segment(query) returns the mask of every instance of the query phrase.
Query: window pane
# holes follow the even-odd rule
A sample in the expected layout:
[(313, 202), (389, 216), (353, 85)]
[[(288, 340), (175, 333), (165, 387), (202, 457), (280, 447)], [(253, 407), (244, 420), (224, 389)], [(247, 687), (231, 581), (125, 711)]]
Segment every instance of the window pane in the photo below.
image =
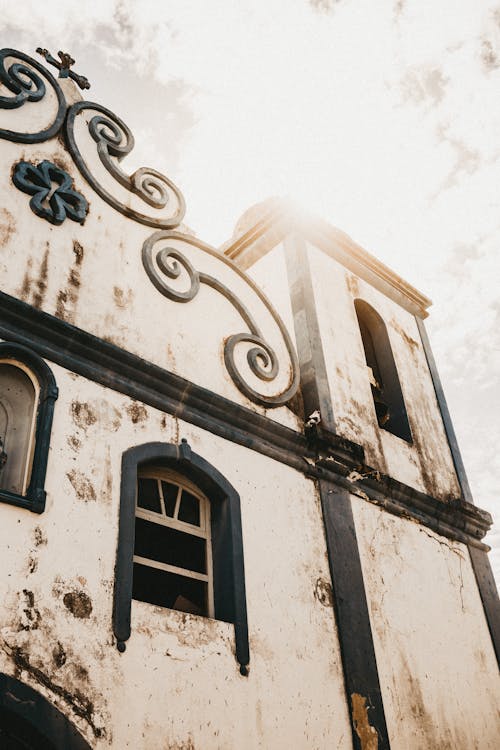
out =
[(200, 527), (200, 501), (193, 495), (185, 490), (183, 490), (181, 500), (178, 516), (178, 519), (185, 522)]
[(206, 540), (180, 531), (138, 518), (136, 518), (135, 535), (135, 554), (139, 556), (201, 573), (206, 573)]
[(172, 484), (165, 481), (161, 482), (166, 514), (171, 517), (175, 516), (174, 515), (177, 495), (179, 489), (177, 485)]
[(30, 457), (31, 437), (35, 404), (35, 389), (28, 375), (19, 368), (2, 362), (0, 366), (0, 436), (2, 440), (7, 458), (5, 465), (0, 470), (0, 487), (14, 493), (23, 494), (25, 490), (25, 485), (29, 483), (29, 469), (28, 462)]
[(158, 570), (134, 563), (133, 574), (133, 598), (160, 606), (176, 609), (194, 614), (207, 615), (207, 584), (201, 581)]
[(156, 479), (148, 478), (138, 478), (138, 495), (137, 502), (138, 506), (154, 512), (161, 513), (161, 506), (158, 487), (158, 482)]

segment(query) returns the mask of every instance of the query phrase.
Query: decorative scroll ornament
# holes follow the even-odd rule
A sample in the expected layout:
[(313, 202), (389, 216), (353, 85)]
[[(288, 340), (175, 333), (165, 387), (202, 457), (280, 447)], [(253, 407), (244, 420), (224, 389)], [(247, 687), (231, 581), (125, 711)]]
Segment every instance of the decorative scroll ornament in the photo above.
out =
[[(29, 102), (38, 102), (46, 96), (46, 81), (50, 84), (55, 93), (57, 101), (57, 109), (55, 117), (50, 125), (46, 128), (37, 132), (22, 132), (0, 128), (0, 138), (22, 143), (39, 143), (54, 137), (59, 131), (63, 123), (66, 111), (66, 103), (62, 92), (57, 82), (49, 71), (35, 60), (21, 52), (9, 48), (0, 50), (0, 84), (12, 92), (12, 96), (0, 95), (0, 109), (17, 109)], [(18, 59), (23, 62), (13, 62), (6, 69), (6, 61), (10, 58)]]
[(83, 225), (88, 211), (88, 203), (84, 196), (72, 189), (72, 179), (68, 173), (51, 162), (45, 160), (37, 165), (22, 161), (15, 165), (13, 176), (13, 182), (20, 190), (33, 196), (30, 201), (30, 207), (36, 215), (41, 217), (56, 225), (62, 224), (66, 217)]
[[(134, 138), (128, 126), (118, 117), (103, 106), (90, 102), (83, 101), (76, 103), (69, 109), (66, 124), (66, 137), (70, 152), (81, 173), (103, 200), (126, 216), (148, 226), (163, 228), (173, 228), (181, 222), (185, 212), (185, 204), (182, 194), (172, 182), (158, 171), (148, 168), (140, 168), (129, 177), (120, 167), (119, 162), (134, 148)], [(94, 113), (89, 122), (88, 127), (91, 136), (97, 145), (97, 150), (100, 160), (108, 172), (122, 186), (136, 195), (146, 204), (155, 209), (167, 209), (164, 216), (141, 213), (115, 198), (94, 176), (76, 141), (75, 132), (75, 121), (78, 115), (85, 110)]]
[[(248, 328), (248, 332), (237, 333), (230, 336), (224, 341), (224, 359), (226, 368), (237, 388), (252, 401), (269, 408), (285, 405), (295, 394), (299, 384), (299, 371), (297, 357), (285, 326), (271, 304), (251, 279), (230, 261), (212, 248), (190, 237), (177, 232), (158, 231), (143, 244), (142, 257), (144, 267), (151, 281), (158, 291), (172, 301), (186, 303), (195, 298), (203, 283), (225, 297), (237, 311)], [(236, 351), (241, 346), (247, 346), (246, 362), (250, 373), (259, 380), (270, 383), (276, 380), (280, 371), (280, 365), (275, 351), (265, 339), (259, 327), (247, 308), (234, 292), (214, 276), (195, 269), (188, 257), (173, 245), (180, 241), (195, 249), (211, 256), (242, 280), (249, 289), (258, 306), (264, 307), (276, 327), (289, 359), (290, 376), (286, 385), (277, 393), (271, 395), (258, 391), (250, 385), (242, 371), (241, 364), (237, 364)], [(180, 291), (168, 282), (182, 278), (188, 288)]]

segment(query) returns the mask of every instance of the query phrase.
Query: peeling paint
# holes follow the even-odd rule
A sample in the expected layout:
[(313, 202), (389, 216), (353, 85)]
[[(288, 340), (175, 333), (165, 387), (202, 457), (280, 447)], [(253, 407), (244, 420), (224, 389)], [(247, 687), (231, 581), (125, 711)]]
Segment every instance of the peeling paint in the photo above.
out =
[(351, 697), (352, 713), (352, 717), (355, 730), (360, 740), (361, 750), (378, 750), (378, 734), (375, 728), (370, 725), (368, 715), (367, 698), (357, 693), (353, 693)]

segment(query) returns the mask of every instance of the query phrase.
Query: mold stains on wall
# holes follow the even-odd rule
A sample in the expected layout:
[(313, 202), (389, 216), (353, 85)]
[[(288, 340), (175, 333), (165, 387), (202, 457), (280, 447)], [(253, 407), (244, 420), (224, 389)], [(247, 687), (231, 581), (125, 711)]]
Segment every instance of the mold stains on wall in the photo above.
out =
[(81, 282), (81, 267), (84, 257), (84, 248), (78, 241), (73, 240), (73, 251), (75, 258), (69, 272), (65, 287), (59, 291), (57, 298), (56, 309), (55, 316), (70, 323), (75, 323), (75, 316)]
[(75, 591), (66, 592), (63, 597), (63, 602), (65, 606), (75, 618), (82, 619), (88, 619), (92, 612), (92, 602), (89, 596), (83, 592), (74, 590)]
[(97, 422), (97, 416), (94, 410), (88, 403), (84, 403), (77, 401), (73, 401), (71, 405), (71, 412), (74, 423), (80, 428), (86, 431), (87, 428)]
[(16, 229), (16, 223), (14, 217), (8, 210), (4, 208), (0, 208), (0, 248), (4, 247), (9, 243), (10, 238), (14, 233)]
[(133, 424), (144, 422), (148, 419), (148, 414), (146, 409), (143, 404), (138, 403), (137, 401), (134, 401), (126, 407), (126, 411), (130, 418)]
[(357, 693), (353, 693), (351, 696), (352, 718), (354, 727), (360, 741), (361, 750), (378, 750), (378, 734), (375, 728), (370, 725), (368, 714), (367, 698)]
[(49, 250), (49, 243), (47, 242), (44, 254), (37, 275), (34, 271), (34, 263), (32, 258), (28, 258), (21, 288), (19, 291), (19, 297), (25, 302), (37, 308), (41, 308), (45, 298), (47, 288), (48, 272)]
[(169, 742), (167, 746), (166, 745), (166, 750), (196, 750), (194, 743), (191, 737), (189, 737), (183, 741), (179, 741)]
[(113, 286), (113, 300), (115, 305), (120, 309), (126, 309), (131, 306), (133, 299), (133, 292), (130, 288), (125, 291), (121, 288), (117, 286)]
[(33, 531), (34, 539), (34, 543), (36, 547), (43, 546), (47, 544), (47, 538), (40, 526), (36, 526)]
[(84, 473), (74, 469), (73, 469), (65, 474), (70, 482), (79, 500), (86, 502), (95, 502), (97, 498), (95, 490), (89, 478)]
[(314, 590), (314, 595), (317, 600), (321, 604), (326, 607), (333, 607), (333, 595), (331, 583), (325, 579), (321, 577), (317, 579)]
[(32, 591), (25, 589), (23, 589), (21, 596), (20, 608), (19, 629), (27, 631), (36, 630), (38, 629), (40, 622), (40, 612), (35, 606), (35, 597)]
[(54, 665), (58, 668), (62, 667), (66, 663), (67, 657), (66, 652), (62, 644), (58, 641), (52, 650), (52, 658)]
[(81, 446), (81, 442), (79, 438), (74, 435), (69, 435), (67, 438), (67, 443), (70, 448), (76, 453), (78, 452)]
[(95, 714), (94, 703), (78, 688), (71, 690), (64, 686), (57, 683), (48, 673), (43, 664), (35, 667), (34, 661), (27, 649), (19, 646), (10, 647), (5, 643), (2, 648), (8, 654), (16, 668), (16, 675), (20, 677), (25, 673), (30, 676), (32, 680), (42, 686), (67, 704), (75, 714), (87, 723), (96, 739), (106, 738), (106, 731), (104, 727), (98, 725)]

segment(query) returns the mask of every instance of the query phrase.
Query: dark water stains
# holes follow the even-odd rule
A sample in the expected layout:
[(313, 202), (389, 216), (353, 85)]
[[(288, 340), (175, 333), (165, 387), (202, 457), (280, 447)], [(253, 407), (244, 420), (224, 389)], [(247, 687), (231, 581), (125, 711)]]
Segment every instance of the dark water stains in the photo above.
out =
[(38, 630), (41, 618), (39, 610), (35, 606), (35, 598), (33, 592), (23, 588), (23, 595), (25, 599), (23, 611), (24, 618), (20, 624), (20, 630), (25, 630), (27, 631)]
[(71, 405), (71, 412), (74, 423), (79, 427), (85, 430), (90, 426), (97, 422), (97, 416), (94, 410), (88, 403), (76, 401), (73, 401)]
[(45, 298), (47, 288), (48, 270), (49, 248), (49, 243), (47, 242), (38, 277), (35, 281), (32, 303), (35, 308), (41, 308)]
[(16, 229), (16, 223), (14, 217), (8, 210), (4, 208), (0, 208), (0, 247), (3, 247), (7, 245), (11, 237), (14, 233)]
[(28, 559), (28, 574), (31, 574), (35, 573), (38, 567), (38, 561), (36, 557), (32, 554), (31, 554)]
[(74, 590), (64, 594), (63, 598), (63, 602), (67, 609), (72, 613), (75, 618), (82, 619), (88, 619), (93, 611), (92, 602), (89, 596), (83, 592)]
[(321, 604), (326, 607), (333, 607), (333, 593), (331, 583), (325, 579), (321, 577), (317, 579), (314, 590), (314, 595), (317, 600)]
[(183, 741), (179, 741), (169, 742), (165, 750), (195, 750), (195, 746), (193, 741), (191, 737), (189, 737)]
[(57, 668), (61, 667), (66, 663), (67, 657), (66, 652), (63, 647), (59, 640), (56, 645), (52, 651), (52, 658), (53, 662)]
[(67, 443), (71, 449), (75, 452), (78, 452), (81, 446), (81, 442), (79, 438), (74, 435), (70, 435), (67, 439)]
[(66, 475), (74, 489), (78, 498), (84, 502), (95, 502), (97, 498), (95, 490), (89, 478), (84, 473), (74, 469), (70, 470)]
[(36, 547), (43, 546), (47, 544), (47, 538), (46, 536), (40, 527), (41, 526), (36, 526), (33, 533), (34, 535), (34, 542)]
[(84, 258), (84, 248), (78, 241), (73, 240), (73, 252), (75, 256), (74, 264), (70, 269), (65, 287), (59, 291), (57, 299), (55, 316), (67, 322), (74, 323), (79, 294), (79, 290), (81, 285), (80, 268)]
[(66, 702), (71, 708), (76, 715), (86, 721), (89, 725), (96, 739), (106, 738), (106, 728), (97, 726), (94, 719), (94, 703), (78, 690), (71, 691), (55, 682), (47, 673), (40, 668), (31, 664), (29, 655), (26, 651), (19, 647), (13, 647), (10, 651), (10, 656), (15, 666), (18, 673), (26, 672), (37, 682), (51, 692)]
[(22, 285), (19, 294), (21, 300), (27, 303), (29, 298), (32, 282), (31, 273), (33, 265), (33, 258), (28, 258), (26, 262), (26, 269), (24, 275)]
[(126, 411), (130, 418), (133, 424), (137, 424), (141, 422), (145, 422), (148, 418), (148, 414), (146, 409), (144, 405), (137, 402), (133, 401), (130, 405), (126, 407)]

